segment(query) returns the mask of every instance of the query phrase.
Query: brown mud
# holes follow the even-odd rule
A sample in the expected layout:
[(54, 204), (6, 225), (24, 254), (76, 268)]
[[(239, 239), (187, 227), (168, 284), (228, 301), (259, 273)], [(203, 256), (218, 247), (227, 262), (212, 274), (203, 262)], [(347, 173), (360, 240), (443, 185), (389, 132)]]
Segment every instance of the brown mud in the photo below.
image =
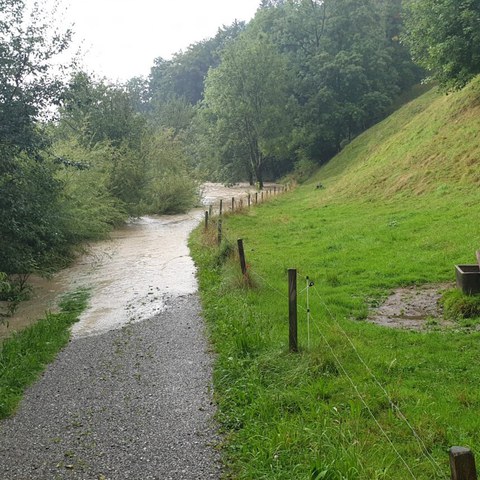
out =
[(450, 327), (454, 324), (443, 319), (443, 314), (441, 306), (439, 302), (442, 292), (453, 287), (453, 284), (436, 284), (432, 285), (412, 286), (395, 290), (386, 300), (382, 305), (371, 312), (367, 320), (375, 324), (391, 328), (403, 329), (420, 331), (430, 329), (433, 325), (437, 328), (445, 328)]

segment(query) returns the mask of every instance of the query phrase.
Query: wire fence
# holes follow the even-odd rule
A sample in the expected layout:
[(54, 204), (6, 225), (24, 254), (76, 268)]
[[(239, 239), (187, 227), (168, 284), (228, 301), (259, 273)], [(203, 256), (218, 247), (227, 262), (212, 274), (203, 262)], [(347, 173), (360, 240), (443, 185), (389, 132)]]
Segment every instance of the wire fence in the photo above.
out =
[[(340, 323), (338, 319), (333, 313), (314, 282), (307, 276), (305, 277), (306, 285), (296, 294), (301, 296), (305, 294), (305, 306), (301, 303), (300, 308), (306, 316), (307, 345), (310, 349), (312, 333), (312, 328), (317, 332), (321, 341), (326, 345), (339, 369), (351, 385), (352, 389), (386, 441), (412, 478), (416, 480), (416, 475), (391, 438), (369, 405), (365, 397), (335, 350), (322, 329), (328, 327), (337, 331), (346, 341), (347, 346), (351, 349), (358, 360), (358, 365), (366, 371), (388, 403), (391, 409), (410, 432), (421, 453), (432, 467), (435, 478), (441, 479), (466, 480), (477, 479), (473, 455), (470, 450), (459, 447), (452, 447), (450, 454), (450, 460), (452, 476), (448, 476), (430, 452), (420, 435), (396, 402), (370, 366), (360, 353), (353, 340)], [(261, 275), (250, 268), (246, 274), (254, 276), (280, 299), (287, 304), (290, 299), (286, 292), (281, 290)], [(455, 449), (460, 449), (462, 453), (467, 455), (466, 463), (461, 462), (459, 467), (455, 467)], [(222, 204), (220, 203), (217, 217), (213, 223), (221, 229), (223, 228), (222, 219)], [(218, 239), (218, 243), (225, 241), (233, 245), (232, 239), (222, 231)], [(235, 213), (233, 199), (231, 213)], [(256, 204), (249, 201), (248, 208)], [(261, 200), (265, 202), (268, 197), (264, 196)], [(311, 290), (314, 295), (312, 300)]]

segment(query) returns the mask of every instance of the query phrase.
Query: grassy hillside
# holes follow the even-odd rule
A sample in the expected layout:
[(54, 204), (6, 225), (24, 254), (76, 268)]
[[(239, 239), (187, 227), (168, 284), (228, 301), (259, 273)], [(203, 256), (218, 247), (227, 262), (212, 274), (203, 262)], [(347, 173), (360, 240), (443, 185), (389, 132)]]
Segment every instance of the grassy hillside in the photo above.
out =
[(413, 196), (462, 190), (480, 186), (480, 78), (460, 93), (448, 95), (440, 94), (434, 89), (406, 105), (393, 115), (359, 137), (342, 151), (338, 156), (319, 172), (318, 177), (331, 187), (327, 198), (339, 197), (378, 198), (389, 199), (398, 195)]
[[(480, 248), (480, 227), (478, 209), (480, 201), (480, 79), (461, 92), (447, 96), (430, 91), (355, 140), (304, 186), (244, 214), (224, 218), (225, 241), (219, 249), (212, 240), (215, 232), (195, 231), (190, 244), (197, 263), (205, 316), (218, 354), (214, 379), (219, 410), (218, 417), (226, 435), (224, 453), (232, 479), (449, 479), (447, 448), (453, 445), (469, 446), (480, 455), (480, 392), (477, 385), (480, 378), (480, 334), (459, 324), (446, 330), (438, 328), (433, 318), (422, 332), (387, 329), (366, 321), (369, 312), (396, 287), (454, 281), (454, 263), (474, 263), (474, 251)], [(287, 268), (299, 269), (299, 354), (288, 354), (288, 313)], [(244, 238), (251, 286), (246, 287), (232, 251), (236, 238)], [(311, 324), (307, 324), (307, 276), (316, 283), (308, 291)], [(326, 188), (317, 190), (320, 181)]]

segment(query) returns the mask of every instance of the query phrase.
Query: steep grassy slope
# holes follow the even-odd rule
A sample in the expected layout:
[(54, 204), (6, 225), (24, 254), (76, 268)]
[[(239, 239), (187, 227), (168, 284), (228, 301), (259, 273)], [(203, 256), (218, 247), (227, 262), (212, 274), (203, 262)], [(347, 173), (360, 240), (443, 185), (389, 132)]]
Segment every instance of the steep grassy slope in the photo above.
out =
[[(243, 214), (224, 218), (225, 243), (218, 249), (211, 240), (214, 235), (197, 230), (191, 238), (191, 247), (197, 263), (205, 314), (218, 355), (215, 373), (215, 384), (221, 424), (226, 433), (225, 458), (233, 479), (446, 479), (449, 475), (447, 448), (458, 443), (480, 451), (480, 390), (480, 334), (458, 326), (444, 331), (433, 326), (419, 333), (389, 329), (365, 321), (369, 311), (398, 286), (454, 281), (453, 264), (474, 261), (474, 251), (480, 247), (479, 207), (480, 201), (480, 79), (463, 91), (446, 97), (431, 91), (405, 107), (351, 143), (340, 155), (324, 166), (310, 182), (291, 193)], [(299, 354), (288, 354), (287, 268), (299, 269)], [(244, 238), (252, 286), (245, 288), (235, 257), (227, 255), (238, 237)], [(307, 291), (311, 317), (308, 325), (306, 275), (316, 283)], [(320, 181), (326, 188), (317, 190)]]
[(437, 193), (480, 186), (480, 78), (461, 92), (447, 96), (439, 93), (434, 89), (407, 105), (348, 145), (340, 154), (319, 172), (318, 177), (324, 179), (331, 188), (326, 198), (338, 197), (347, 198), (354, 196), (364, 199), (374, 197), (387, 199), (397, 195), (407, 196)]

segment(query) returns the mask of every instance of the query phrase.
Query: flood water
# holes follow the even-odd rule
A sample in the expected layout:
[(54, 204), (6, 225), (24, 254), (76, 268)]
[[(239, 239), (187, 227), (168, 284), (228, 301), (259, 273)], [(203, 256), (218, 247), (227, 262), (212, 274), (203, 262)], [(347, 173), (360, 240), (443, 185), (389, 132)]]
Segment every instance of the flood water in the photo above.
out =
[[(91, 295), (88, 308), (73, 327), (72, 333), (76, 337), (92, 335), (119, 328), (127, 323), (149, 318), (166, 307), (171, 299), (197, 291), (194, 265), (189, 253), (187, 242), (190, 233), (204, 217), (204, 208), (198, 208), (186, 214), (171, 216), (148, 216), (130, 220), (124, 227), (114, 231), (108, 240), (89, 245), (88, 252), (78, 258), (74, 265), (57, 273), (50, 279), (32, 278), (32, 297), (20, 305), (14, 316), (9, 319), (8, 326), (0, 324), (0, 338), (5, 338), (14, 331), (24, 328), (45, 315), (46, 311), (55, 311), (62, 295), (80, 288), (90, 288)], [(202, 188), (203, 205), (218, 205), (220, 198), (230, 202), (232, 197), (239, 199), (254, 191), (246, 183), (229, 188), (219, 184), (207, 183)]]

